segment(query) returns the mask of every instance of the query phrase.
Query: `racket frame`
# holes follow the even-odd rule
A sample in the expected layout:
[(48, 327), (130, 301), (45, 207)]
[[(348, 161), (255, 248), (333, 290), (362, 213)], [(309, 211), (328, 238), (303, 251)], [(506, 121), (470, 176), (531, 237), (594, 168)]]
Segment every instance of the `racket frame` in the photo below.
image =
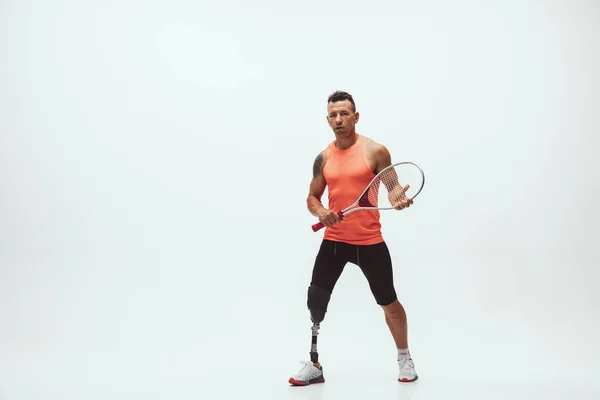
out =
[[(361, 194), (353, 204), (341, 211), (337, 213), (340, 219), (356, 211), (365, 210), (391, 210), (396, 208), (392, 206), (388, 207), (373, 207), (363, 206), (355, 207), (371, 187), (375, 181), (377, 181), (384, 172), (400, 165), (405, 165), (409, 164), (417, 168), (421, 175), (421, 184), (416, 193), (408, 198), (412, 201), (423, 189), (425, 182), (425, 175), (421, 168), (415, 163), (408, 161), (400, 162), (387, 166), (376, 175), (365, 188)], [(325, 226), (320, 222), (313, 225), (313, 230), (315, 232)]]

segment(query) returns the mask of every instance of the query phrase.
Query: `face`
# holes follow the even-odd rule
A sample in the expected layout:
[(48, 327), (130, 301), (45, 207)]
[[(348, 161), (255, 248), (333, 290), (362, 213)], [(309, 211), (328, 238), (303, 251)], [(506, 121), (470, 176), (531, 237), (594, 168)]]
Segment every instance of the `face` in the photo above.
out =
[(355, 126), (359, 118), (359, 112), (352, 112), (352, 105), (350, 101), (346, 100), (328, 104), (328, 113), (327, 120), (329, 125), (337, 137), (342, 138), (350, 137), (355, 131)]

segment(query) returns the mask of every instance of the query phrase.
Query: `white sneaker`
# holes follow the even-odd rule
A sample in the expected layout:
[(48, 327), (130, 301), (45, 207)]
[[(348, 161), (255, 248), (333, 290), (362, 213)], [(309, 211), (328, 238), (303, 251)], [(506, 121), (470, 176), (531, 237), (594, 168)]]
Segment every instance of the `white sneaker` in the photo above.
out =
[(290, 378), (288, 382), (295, 386), (305, 386), (316, 383), (325, 383), (322, 366), (317, 367), (310, 361), (304, 361), (300, 362), (305, 366), (295, 375)]
[(398, 360), (399, 372), (398, 382), (410, 382), (417, 381), (418, 377), (414, 367), (414, 363), (412, 358), (402, 358)]

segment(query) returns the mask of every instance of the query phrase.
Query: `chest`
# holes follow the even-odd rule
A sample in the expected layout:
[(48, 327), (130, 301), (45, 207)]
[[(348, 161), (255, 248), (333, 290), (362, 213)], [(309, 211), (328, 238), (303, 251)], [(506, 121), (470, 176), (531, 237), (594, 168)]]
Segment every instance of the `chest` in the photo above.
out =
[(330, 186), (345, 185), (364, 185), (371, 181), (375, 175), (365, 152), (360, 149), (353, 149), (352, 151), (338, 152), (329, 155), (323, 171), (325, 179)]

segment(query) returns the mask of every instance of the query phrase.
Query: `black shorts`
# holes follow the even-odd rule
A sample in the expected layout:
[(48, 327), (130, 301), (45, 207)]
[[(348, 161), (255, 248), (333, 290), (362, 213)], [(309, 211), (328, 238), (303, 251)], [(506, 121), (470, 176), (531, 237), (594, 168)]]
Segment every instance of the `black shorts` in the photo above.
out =
[(385, 242), (371, 245), (355, 245), (327, 240), (323, 240), (318, 253), (316, 257), (312, 274), (311, 284), (332, 293), (336, 283), (341, 275), (345, 266), (349, 262), (356, 265), (361, 269), (367, 280), (371, 291), (378, 305), (388, 305), (397, 299), (393, 279), (392, 263), (388, 247)]

